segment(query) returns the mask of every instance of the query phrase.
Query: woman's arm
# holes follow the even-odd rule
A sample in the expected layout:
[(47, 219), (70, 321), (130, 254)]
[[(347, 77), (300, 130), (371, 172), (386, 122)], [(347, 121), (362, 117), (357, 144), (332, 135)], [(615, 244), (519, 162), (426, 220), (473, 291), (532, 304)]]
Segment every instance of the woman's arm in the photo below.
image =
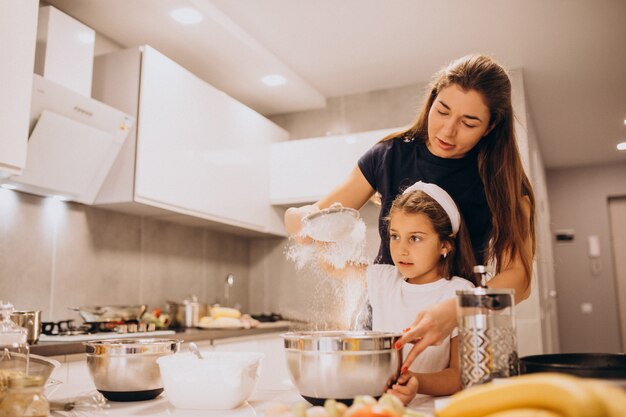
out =
[(330, 193), (314, 204), (300, 207), (292, 207), (287, 210), (284, 217), (285, 226), (290, 236), (296, 236), (302, 228), (302, 218), (311, 213), (328, 207), (333, 203), (338, 202), (344, 206), (359, 210), (368, 200), (373, 195), (375, 191), (371, 186), (362, 173), (358, 166), (355, 166), (347, 179)]
[[(530, 285), (532, 276), (532, 269), (526, 272), (522, 260), (522, 256), (527, 256), (532, 259), (533, 255), (532, 250), (532, 239), (530, 234), (526, 236), (522, 250), (524, 254), (517, 253), (514, 257), (509, 254), (505, 254), (502, 258), (497, 260), (502, 266), (501, 272), (494, 276), (486, 285), (491, 288), (511, 288), (515, 290), (515, 302), (516, 304), (526, 299), (530, 296), (531, 289)], [(530, 226), (530, 201), (528, 197), (523, 197), (521, 201), (522, 208), (528, 225)], [(530, 263), (532, 267), (532, 260)]]

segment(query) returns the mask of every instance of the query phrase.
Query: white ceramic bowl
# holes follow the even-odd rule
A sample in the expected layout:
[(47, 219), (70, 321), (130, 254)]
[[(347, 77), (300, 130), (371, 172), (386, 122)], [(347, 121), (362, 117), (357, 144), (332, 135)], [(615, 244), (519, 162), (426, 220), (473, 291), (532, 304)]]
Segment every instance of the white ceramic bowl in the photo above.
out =
[(160, 368), (161, 376), (165, 392), (169, 401), (176, 407), (186, 409), (221, 410), (236, 408), (249, 398), (255, 387), (260, 371), (260, 365), (263, 354), (256, 352), (202, 352), (204, 359), (199, 359), (191, 353), (182, 353), (165, 357), (160, 357), (157, 361)]

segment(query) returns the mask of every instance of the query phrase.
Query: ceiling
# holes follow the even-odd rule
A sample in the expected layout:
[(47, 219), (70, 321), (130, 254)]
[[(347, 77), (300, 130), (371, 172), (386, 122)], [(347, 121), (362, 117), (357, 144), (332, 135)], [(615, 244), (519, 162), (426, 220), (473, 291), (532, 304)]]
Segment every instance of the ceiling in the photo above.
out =
[[(263, 114), (270, 115), (324, 107), (326, 98), (427, 82), (433, 73), (453, 59), (474, 52), (489, 53), (507, 68), (523, 70), (527, 100), (546, 167), (555, 168), (626, 161), (626, 151), (616, 151), (616, 143), (626, 141), (626, 2), (617, 0), (237, 0), (46, 0), (51, 4), (95, 29), (98, 33), (125, 47), (149, 44), (218, 88)], [(169, 11), (179, 7), (193, 7), (205, 17), (201, 23), (183, 26), (171, 20)], [(288, 79), (287, 85), (271, 88), (260, 83), (261, 76), (280, 73)]]

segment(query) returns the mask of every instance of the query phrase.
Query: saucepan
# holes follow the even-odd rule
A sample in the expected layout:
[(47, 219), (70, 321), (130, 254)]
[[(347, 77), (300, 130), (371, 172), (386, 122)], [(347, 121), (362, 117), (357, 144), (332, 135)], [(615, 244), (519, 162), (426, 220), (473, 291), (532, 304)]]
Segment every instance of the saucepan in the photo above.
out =
[(11, 318), (18, 326), (23, 327), (27, 329), (27, 342), (32, 345), (37, 343), (41, 333), (42, 325), (41, 316), (42, 312), (39, 310), (34, 311), (13, 311), (11, 314)]
[(547, 354), (522, 357), (520, 360), (521, 373), (550, 372), (560, 372), (574, 375), (582, 377), (586, 377), (606, 379), (617, 379), (626, 380), (626, 354), (619, 353), (615, 354), (599, 353), (567, 353), (563, 354)]
[(172, 326), (178, 328), (189, 328), (198, 326), (201, 318), (208, 315), (210, 311), (210, 304), (199, 302), (196, 296), (190, 296), (181, 303), (173, 301), (167, 301), (167, 309), (172, 321)]
[(139, 320), (146, 311), (148, 306), (144, 304), (138, 305), (120, 305), (98, 306), (69, 307), (72, 310), (78, 312), (85, 322), (91, 323), (110, 322)]

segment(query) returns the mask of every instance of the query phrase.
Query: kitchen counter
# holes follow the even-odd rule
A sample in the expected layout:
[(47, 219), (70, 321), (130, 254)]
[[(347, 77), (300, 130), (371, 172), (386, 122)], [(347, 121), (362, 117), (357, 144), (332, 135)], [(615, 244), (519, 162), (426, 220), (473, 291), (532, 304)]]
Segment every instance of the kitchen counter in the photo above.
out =
[[(141, 416), (218, 417), (263, 417), (266, 410), (276, 403), (282, 403), (290, 406), (304, 401), (291, 382), (287, 368), (282, 339), (280, 333), (300, 327), (299, 323), (280, 322), (261, 324), (258, 328), (246, 330), (187, 330), (176, 334), (175, 337), (189, 341), (196, 340), (202, 351), (256, 351), (264, 354), (257, 386), (250, 399), (237, 409), (213, 411), (176, 409), (167, 399), (167, 392), (153, 400), (136, 402), (108, 402), (108, 408), (99, 412), (78, 410), (75, 414), (69, 413), (55, 413), (54, 416), (125, 417)], [(80, 343), (72, 343), (81, 347), (80, 355), (65, 354), (65, 358), (60, 367), (53, 371), (51, 378), (56, 384), (52, 383), (43, 391), (48, 399), (57, 401), (62, 400), (71, 401), (80, 396), (96, 393), (95, 387), (86, 365), (84, 349)], [(419, 397), (410, 404), (410, 408), (433, 415), (434, 403), (433, 397)]]
[[(165, 393), (153, 400), (136, 402), (108, 402), (108, 408), (98, 412), (81, 412), (80, 416), (107, 417), (161, 416), (188, 417), (263, 417), (268, 409), (279, 403), (291, 406), (304, 401), (292, 384), (281, 389), (269, 389), (259, 386), (253, 393), (250, 399), (238, 408), (231, 410), (194, 410), (178, 409), (170, 404)], [(429, 416), (434, 416), (435, 402), (434, 397), (421, 397), (415, 399), (408, 407), (414, 410), (422, 412)], [(72, 400), (72, 395), (77, 395), (78, 391), (73, 393), (66, 390), (61, 390), (51, 397), (54, 401), (63, 398)], [(66, 415), (71, 416), (72, 414), (57, 413), (53, 415)], [(84, 387), (80, 392), (84, 393)]]
[[(187, 342), (210, 341), (224, 339), (246, 337), (269, 333), (284, 332), (289, 331), (293, 325), (290, 321), (279, 321), (271, 323), (260, 323), (258, 327), (249, 329), (184, 329), (177, 331), (175, 334), (158, 337), (178, 339)], [(40, 341), (38, 344), (31, 346), (31, 353), (44, 356), (58, 356), (76, 354), (85, 352), (85, 348), (81, 341), (60, 341), (48, 342)], [(111, 333), (110, 338), (121, 338), (128, 337), (122, 334)], [(144, 333), (141, 337), (151, 337), (149, 333)]]

